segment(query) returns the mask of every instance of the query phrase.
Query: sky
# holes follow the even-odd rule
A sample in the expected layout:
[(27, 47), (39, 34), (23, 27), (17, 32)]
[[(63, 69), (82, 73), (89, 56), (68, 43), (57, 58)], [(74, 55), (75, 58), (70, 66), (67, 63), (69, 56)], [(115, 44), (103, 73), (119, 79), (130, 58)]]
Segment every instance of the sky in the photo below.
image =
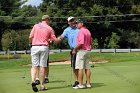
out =
[(41, 0), (29, 0), (24, 4), (27, 5), (37, 6), (43, 1)]

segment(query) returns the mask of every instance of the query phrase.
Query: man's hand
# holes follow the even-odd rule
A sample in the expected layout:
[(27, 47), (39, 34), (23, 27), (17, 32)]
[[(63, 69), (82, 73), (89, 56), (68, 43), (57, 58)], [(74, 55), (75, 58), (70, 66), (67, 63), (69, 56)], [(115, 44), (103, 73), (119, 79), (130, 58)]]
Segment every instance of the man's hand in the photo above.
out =
[(29, 43), (29, 47), (31, 48), (32, 47), (32, 43)]
[(50, 44), (51, 46), (53, 42), (50, 38), (48, 41), (49, 46)]
[(77, 52), (77, 50), (75, 49), (73, 49), (72, 53), (74, 56)]
[(55, 41), (57, 43), (61, 43), (59, 42), (63, 39), (62, 36), (58, 36), (60, 37), (57, 37)]

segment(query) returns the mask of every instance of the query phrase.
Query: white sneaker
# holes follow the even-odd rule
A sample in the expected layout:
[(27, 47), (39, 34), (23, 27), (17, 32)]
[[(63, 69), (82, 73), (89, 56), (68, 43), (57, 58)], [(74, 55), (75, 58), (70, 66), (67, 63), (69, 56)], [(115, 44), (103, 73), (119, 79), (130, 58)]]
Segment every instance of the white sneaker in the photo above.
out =
[(90, 85), (86, 85), (86, 88), (91, 88), (91, 85), (89, 84)]
[(83, 85), (78, 85), (72, 88), (76, 89), (84, 89), (86, 87)]

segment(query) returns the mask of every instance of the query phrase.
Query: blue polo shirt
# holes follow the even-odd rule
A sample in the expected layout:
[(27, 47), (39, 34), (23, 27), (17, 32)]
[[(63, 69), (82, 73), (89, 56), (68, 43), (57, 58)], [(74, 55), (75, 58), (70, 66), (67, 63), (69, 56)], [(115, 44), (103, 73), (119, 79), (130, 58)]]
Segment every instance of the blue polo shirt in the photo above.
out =
[(63, 32), (61, 36), (64, 38), (67, 38), (68, 39), (68, 43), (71, 49), (76, 47), (76, 38), (77, 40), (78, 31), (79, 31), (77, 27), (73, 28), (71, 28), (70, 26), (66, 28)]

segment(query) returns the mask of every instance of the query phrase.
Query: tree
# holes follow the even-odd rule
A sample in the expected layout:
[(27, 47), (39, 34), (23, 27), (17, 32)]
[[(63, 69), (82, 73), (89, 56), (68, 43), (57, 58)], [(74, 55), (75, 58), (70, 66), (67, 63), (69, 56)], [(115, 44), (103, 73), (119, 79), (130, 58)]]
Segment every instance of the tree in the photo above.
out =
[(2, 38), (2, 35), (4, 32), (9, 26), (10, 25), (6, 22), (4, 21), (8, 19), (3, 17), (4, 16), (11, 16), (12, 12), (16, 10), (17, 8), (21, 8), (19, 7), (26, 1), (16, 0), (0, 0), (0, 18), (2, 16), (1, 20), (0, 21), (0, 50), (2, 50), (2, 46), (1, 42)]
[[(6, 17), (1, 17), (0, 22), (2, 28), (0, 28), (2, 34), (0, 34), (2, 37), (2, 35), (6, 30), (6, 29), (14, 31), (19, 34), (19, 32), (22, 33), (22, 32), (18, 30), (30, 29), (32, 25), (40, 21), (42, 15), (47, 14), (50, 16), (50, 25), (54, 28), (56, 35), (56, 36), (60, 35), (67, 26), (67, 17), (69, 16), (73, 16), (77, 18), (83, 18), (86, 20), (86, 24), (87, 28), (91, 31), (92, 37), (95, 41), (93, 42), (96, 42), (95, 47), (98, 48), (108, 48), (115, 47), (126, 48), (130, 47), (137, 48), (139, 47), (139, 40), (138, 42), (139, 37), (138, 37), (140, 32), (140, 20), (139, 16), (140, 10), (140, 5), (139, 7), (140, 1), (138, 0), (78, 0), (43, 0), (39, 7), (26, 6), (20, 7), (19, 6), (23, 3), (17, 3), (21, 0), (9, 0), (11, 1), (6, 0), (7, 3), (8, 1), (8, 6), (6, 5), (5, 0), (1, 0), (0, 7), (0, 15), (4, 16)], [(24, 40), (21, 40), (22, 44), (17, 42), (17, 49), (21, 49), (20, 46), (25, 45), (25, 44)], [(26, 36), (21, 37), (27, 40), (28, 38), (28, 34), (24, 33)], [(63, 42), (63, 48), (67, 48), (69, 47), (64, 44), (67, 42)], [(132, 38), (131, 38), (129, 37), (134, 36), (138, 38)], [(52, 48), (56, 48), (56, 47), (55, 43)], [(133, 14), (137, 14), (138, 15), (133, 15)], [(116, 38), (119, 36), (119, 39)], [(20, 40), (20, 37), (17, 38)], [(117, 34), (112, 34), (115, 33)], [(114, 41), (117, 40), (119, 41)]]
[(2, 42), (3, 47), (3, 51), (4, 49), (5, 51), (9, 49), (12, 50), (25, 50), (29, 49), (29, 42), (28, 44), (29, 38), (28, 40), (29, 37), (30, 29), (25, 29), (27, 30), (21, 30), (17, 31), (13, 30), (8, 31), (10, 30), (5, 31), (5, 34), (4, 32)]
[(118, 45), (120, 38), (116, 33), (112, 32), (111, 38), (107, 40), (109, 40), (109, 42), (107, 46), (107, 48), (119, 48), (119, 45)]
[(2, 46), (1, 39), (2, 41), (2, 36), (6, 28), (6, 25), (4, 21), (2, 20), (0, 20), (0, 50), (2, 50)]
[[(74, 16), (78, 18), (80, 17), (84, 17), (87, 21), (87, 26), (90, 30), (92, 34), (93, 37), (97, 39), (99, 44), (99, 48), (104, 48), (109, 46), (106, 46), (106, 38), (108, 38), (113, 37), (110, 35), (115, 35), (111, 33), (113, 32), (119, 34), (121, 33), (121, 31), (117, 29), (123, 29), (124, 31), (128, 31), (128, 28), (130, 31), (130, 29), (137, 32), (139, 31), (140, 25), (138, 22), (129, 22), (125, 21), (121, 23), (122, 20), (132, 20), (139, 19), (139, 17), (137, 16), (116, 16), (119, 15), (135, 13), (139, 13), (139, 6), (134, 4), (139, 4), (140, 2), (139, 0), (98, 0), (79, 0), (81, 1), (75, 0), (43, 0), (42, 7), (41, 5), (40, 9), (45, 9), (45, 11), (41, 11), (48, 14), (52, 16), (53, 17), (63, 17)], [(54, 22), (53, 25), (55, 28), (60, 28), (55, 30), (57, 31), (55, 32), (59, 32), (62, 28), (64, 24), (58, 23), (61, 22), (65, 22), (66, 24), (66, 21), (59, 19), (53, 19)], [(124, 42), (126, 42), (126, 39), (122, 39), (122, 37), (119, 42), (117, 43), (121, 45)], [(121, 47), (124, 47), (128, 46), (127, 44), (123, 46)], [(117, 15), (115, 16), (110, 16), (112, 15)], [(94, 17), (94, 16), (98, 16), (99, 17)], [(59, 33), (58, 33), (56, 34), (61, 34)], [(110, 45), (109, 47), (111, 47)], [(124, 41), (121, 41), (122, 40)]]

